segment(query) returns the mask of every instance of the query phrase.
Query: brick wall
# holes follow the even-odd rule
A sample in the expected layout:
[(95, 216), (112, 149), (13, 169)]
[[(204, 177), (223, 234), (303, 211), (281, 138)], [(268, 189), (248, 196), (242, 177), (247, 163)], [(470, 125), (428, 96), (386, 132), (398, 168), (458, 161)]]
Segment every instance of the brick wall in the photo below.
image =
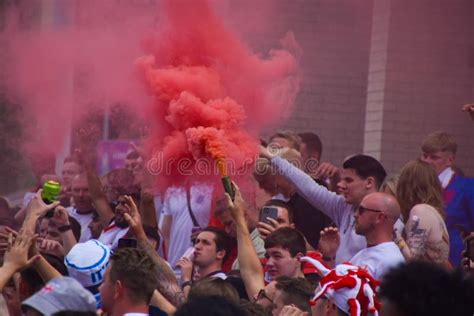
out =
[(364, 113), (366, 98), (372, 6), (372, 1), (364, 0), (349, 1), (345, 0), (297, 0), (293, 1), (279, 0), (274, 2), (269, 19), (273, 21), (273, 36), (268, 36), (268, 28), (265, 34), (253, 34), (251, 38), (254, 47), (267, 49), (277, 44), (277, 39), (290, 30), (294, 32), (296, 39), (304, 51), (301, 64), (303, 78), (300, 92), (297, 98), (296, 107), (291, 117), (276, 128), (293, 130), (298, 132), (313, 131), (319, 134), (323, 141), (323, 160), (332, 161), (339, 165), (348, 154), (361, 152), (364, 133)]
[(268, 29), (253, 33), (250, 39), (254, 46), (264, 50), (277, 45), (277, 40), (288, 30), (292, 30), (304, 51), (302, 63), (303, 81), (293, 115), (278, 127), (298, 131), (315, 131), (322, 137), (324, 148), (323, 159), (340, 164), (343, 158), (352, 153), (366, 152), (380, 159), (390, 173), (396, 172), (405, 162), (419, 156), (419, 144), (428, 133), (437, 130), (444, 130), (454, 135), (459, 143), (457, 163), (467, 174), (474, 175), (474, 159), (470, 159), (474, 154), (474, 124), (459, 110), (462, 104), (474, 101), (474, 0), (379, 0), (373, 1), (319, 0), (274, 1), (269, 19), (274, 23), (273, 33), (269, 36)]
[(473, 100), (473, 82), (474, 66), (472, 62), (473, 54), (473, 10), (474, 2), (466, 0), (445, 1), (441, 0), (419, 1), (400, 0), (394, 1), (382, 0), (376, 2), (374, 7), (368, 92), (364, 147), (364, 151), (380, 158), (390, 172), (396, 172), (406, 161), (419, 156), (419, 144), (428, 133), (438, 130), (444, 130), (454, 135), (459, 143), (458, 165), (469, 174), (474, 174), (474, 165), (471, 158), (474, 153), (474, 125), (460, 111), (461, 105)]

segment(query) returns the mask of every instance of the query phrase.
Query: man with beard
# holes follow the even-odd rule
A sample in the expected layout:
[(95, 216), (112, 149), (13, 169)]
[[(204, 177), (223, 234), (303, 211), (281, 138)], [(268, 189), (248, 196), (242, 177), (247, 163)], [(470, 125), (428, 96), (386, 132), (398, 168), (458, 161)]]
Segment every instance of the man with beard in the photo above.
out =
[[(125, 172), (117, 170), (110, 172), (107, 178), (107, 186), (104, 191), (104, 187), (96, 173), (93, 164), (82, 157), (86, 171), (87, 181), (90, 196), (96, 209), (98, 216), (98, 223), (104, 227), (98, 239), (112, 250), (117, 247), (119, 239), (125, 236), (128, 231), (128, 224), (124, 218), (124, 214), (129, 211), (125, 197), (127, 195), (131, 196), (136, 204), (140, 206), (140, 188), (133, 184), (132, 172), (125, 170)], [(109, 201), (110, 198), (115, 198), (118, 197), (116, 201)], [(93, 215), (91, 211), (91, 218), (89, 224), (91, 223)], [(91, 232), (88, 226), (89, 236)], [(78, 155), (82, 155), (81, 151)]]
[(392, 240), (392, 235), (393, 227), (400, 215), (400, 207), (396, 199), (391, 195), (384, 193), (372, 193), (363, 198), (360, 204), (356, 209), (354, 216), (355, 220), (355, 233), (366, 237), (367, 243), (367, 248), (361, 250), (350, 260), (351, 264), (365, 267), (374, 278), (379, 280), (392, 268), (405, 261), (398, 247)]
[[(120, 195), (118, 199), (117, 204), (115, 208), (115, 215), (109, 225), (104, 229), (99, 237), (99, 241), (106, 245), (112, 250), (113, 250), (117, 247), (119, 239), (124, 237), (127, 233), (129, 229), (129, 226), (124, 216), (125, 213), (130, 212), (126, 203), (125, 195)], [(130, 194), (136, 204), (139, 205), (139, 193)]]

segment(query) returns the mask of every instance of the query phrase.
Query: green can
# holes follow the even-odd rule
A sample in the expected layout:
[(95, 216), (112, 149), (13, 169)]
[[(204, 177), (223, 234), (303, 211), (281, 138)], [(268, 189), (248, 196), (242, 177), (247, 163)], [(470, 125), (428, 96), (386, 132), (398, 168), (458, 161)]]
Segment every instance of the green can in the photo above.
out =
[(42, 198), (44, 202), (49, 204), (53, 202), (58, 200), (58, 197), (61, 190), (61, 184), (55, 181), (48, 181), (43, 184), (42, 193)]

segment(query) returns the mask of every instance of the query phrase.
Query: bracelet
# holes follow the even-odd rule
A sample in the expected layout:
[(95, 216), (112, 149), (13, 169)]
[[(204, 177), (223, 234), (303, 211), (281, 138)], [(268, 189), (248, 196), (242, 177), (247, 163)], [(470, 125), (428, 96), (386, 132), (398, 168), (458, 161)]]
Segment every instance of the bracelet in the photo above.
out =
[(182, 290), (183, 289), (185, 288), (183, 287), (190, 286), (192, 285), (192, 281), (190, 280), (183, 282), (181, 286)]
[(72, 229), (72, 226), (70, 225), (66, 225), (64, 226), (58, 227), (58, 231), (61, 232), (65, 232)]
[(404, 239), (400, 239), (397, 243), (397, 245), (399, 248), (401, 250), (407, 246), (407, 245)]

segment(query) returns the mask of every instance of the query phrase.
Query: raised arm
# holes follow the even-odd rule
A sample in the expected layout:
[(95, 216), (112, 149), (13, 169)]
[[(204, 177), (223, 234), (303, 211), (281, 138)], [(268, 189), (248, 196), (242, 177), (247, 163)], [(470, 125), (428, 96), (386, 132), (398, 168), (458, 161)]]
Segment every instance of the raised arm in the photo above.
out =
[(111, 221), (114, 216), (114, 213), (108, 202), (101, 183), (100, 179), (96, 173), (93, 165), (90, 160), (85, 158), (83, 152), (80, 150), (76, 150), (75, 153), (81, 163), (85, 169), (87, 180), (89, 193), (94, 204), (97, 212), (99, 215), (99, 219), (103, 227), (107, 227)]
[(46, 212), (54, 208), (59, 205), (59, 202), (54, 202), (50, 204), (45, 204), (41, 196), (42, 191), (40, 188), (37, 192), (26, 208), (26, 216), (21, 227), (20, 232), (21, 233), (23, 232), (32, 235), (35, 233), (35, 228), (37, 220), (42, 216), (46, 214)]
[[(64, 256), (68, 254), (72, 247), (77, 244), (77, 240), (76, 240), (71, 228), (65, 230), (60, 230), (60, 235), (64, 251)], [(70, 227), (69, 217), (67, 212), (65, 208), (61, 206), (56, 206), (54, 216), (52, 219), (58, 227)]]
[[(153, 189), (154, 177), (146, 170), (142, 170), (143, 178), (141, 182), (141, 195), (140, 206), (139, 210), (140, 210), (143, 221), (148, 225), (156, 229), (158, 228), (158, 224), (155, 205), (154, 196), (155, 198), (155, 193)], [(134, 148), (138, 148), (135, 145)], [(141, 153), (141, 154), (143, 158), (143, 153)]]
[(473, 121), (474, 121), (474, 104), (467, 104), (462, 107), (462, 111), (467, 112), (470, 116)]
[(265, 287), (264, 280), (264, 276), (262, 266), (252, 242), (245, 218), (244, 214), (245, 204), (240, 191), (236, 184), (233, 182), (233, 186), (235, 193), (235, 197), (233, 202), (229, 194), (225, 193), (228, 208), (235, 223), (236, 227), (238, 258), (241, 276), (245, 285), (246, 291), (249, 298), (255, 297), (259, 291)]
[(31, 265), (36, 261), (40, 259), (40, 256), (36, 255), (28, 259), (28, 252), (31, 245), (34, 241), (33, 237), (25, 233), (17, 235), (15, 239), (13, 235), (14, 234), (10, 233), (7, 241), (8, 245), (5, 253), (2, 267), (0, 267), (0, 293), (4, 287), (13, 275), (17, 272), (26, 268)]
[(157, 230), (158, 226), (156, 215), (156, 211), (154, 202), (154, 198), (153, 194), (149, 191), (142, 187), (141, 194), (140, 209), (143, 220), (148, 225)]
[(42, 256), (40, 254), (37, 248), (35, 243), (33, 243), (30, 248), (30, 253), (33, 257), (35, 256), (39, 256), (39, 259), (34, 261), (33, 266), (32, 266), (40, 276), (45, 283), (46, 283), (55, 278), (60, 277), (62, 276), (60, 272), (59, 272)]
[(272, 155), (267, 149), (261, 147), (261, 156), (270, 160), (271, 165), (275, 167), (279, 173), (287, 179), (296, 189), (299, 194), (311, 204), (315, 207), (320, 210), (328, 216), (339, 226), (342, 215), (346, 209), (346, 205), (344, 198), (329, 190), (325, 187), (315, 182), (309, 175), (281, 157)]
[(147, 237), (143, 229), (141, 217), (136, 206), (131, 197), (125, 196), (128, 212), (124, 214), (124, 216), (137, 240), (138, 245), (153, 257), (158, 265), (159, 269), (158, 273), (160, 280), (159, 284), (157, 284), (157, 289), (169, 302), (175, 306), (181, 305), (186, 300), (181, 289), (177, 282), (175, 274), (168, 265), (166, 261), (158, 255), (156, 251), (152, 246)]

